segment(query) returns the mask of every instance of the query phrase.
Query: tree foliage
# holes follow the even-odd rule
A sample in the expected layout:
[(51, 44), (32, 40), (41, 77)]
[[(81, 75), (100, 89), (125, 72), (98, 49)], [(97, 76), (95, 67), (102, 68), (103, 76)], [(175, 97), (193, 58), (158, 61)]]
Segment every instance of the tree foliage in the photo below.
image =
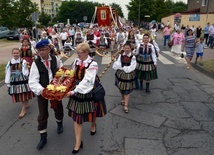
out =
[(75, 23), (82, 22), (84, 16), (87, 16), (87, 21), (85, 22), (90, 22), (90, 18), (91, 19), (93, 15), (95, 10), (95, 6), (101, 6), (101, 4), (97, 3), (90, 2), (86, 1), (76, 1), (72, 0), (70, 1), (66, 1), (62, 2), (62, 5), (60, 6), (59, 11), (54, 21), (62, 22), (66, 23), (68, 18), (69, 20), (70, 18), (70, 23)]
[(31, 0), (15, 0), (17, 1), (11, 0), (0, 0), (0, 9), (1, 7), (0, 16), (0, 25), (7, 26), (8, 28), (25, 27), (31, 27), (33, 24), (32, 20), (31, 22), (31, 17), (30, 15), (34, 12), (38, 11), (38, 9), (37, 4), (31, 2)]
[(39, 15), (39, 23), (42, 25), (48, 25), (51, 21), (51, 16), (43, 12), (42, 11)]
[(123, 14), (121, 6), (115, 3), (113, 3), (109, 5), (111, 6), (111, 7), (117, 10), (118, 15), (123, 18), (124, 16), (124, 14)]
[[(54, 18), (54, 22), (61, 22), (66, 23), (68, 18), (69, 20), (70, 18), (70, 23), (74, 23), (83, 22), (83, 17), (86, 16), (87, 16), (87, 21), (85, 22), (91, 22), (92, 17), (94, 14), (96, 5), (97, 6), (102, 6), (106, 4), (96, 3), (98, 2), (80, 1), (71, 0), (69, 1), (63, 1), (61, 7), (60, 5), (59, 11), (55, 19)], [(118, 15), (122, 16), (122, 17), (124, 16), (121, 8), (120, 5), (116, 4), (117, 3), (113, 3), (112, 2), (111, 7), (116, 9), (118, 11)]]
[[(150, 21), (152, 20), (161, 21), (161, 17), (162, 18), (173, 13), (181, 12), (186, 11), (188, 5), (182, 2), (177, 2), (175, 3), (171, 0), (131, 0), (128, 5), (126, 5), (127, 8), (129, 12), (128, 15), (128, 19), (135, 22), (135, 23), (140, 19), (140, 21)], [(145, 17), (145, 15), (149, 15), (151, 17), (147, 18)], [(140, 18), (139, 16), (139, 9), (140, 11)]]

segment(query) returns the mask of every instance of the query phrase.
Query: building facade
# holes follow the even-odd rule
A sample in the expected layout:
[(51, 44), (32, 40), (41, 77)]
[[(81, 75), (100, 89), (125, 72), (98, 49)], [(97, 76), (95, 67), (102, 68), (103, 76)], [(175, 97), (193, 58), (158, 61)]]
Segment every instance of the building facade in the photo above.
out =
[(60, 0), (32, 0), (32, 2), (34, 2), (38, 4), (39, 10), (41, 12), (43, 12), (51, 16), (51, 18), (57, 17), (56, 16), (59, 10), (60, 5), (61, 7), (62, 1)]
[(214, 0), (188, 0), (188, 6), (187, 11), (197, 10), (197, 8), (200, 12), (201, 13), (214, 12)]
[[(202, 26), (201, 27), (203, 28), (209, 21), (211, 24), (214, 23), (214, 0), (188, 0), (187, 9), (187, 11), (185, 12), (180, 13), (181, 15), (181, 17), (177, 18), (175, 14), (170, 15), (162, 18), (161, 21), (162, 22), (166, 24), (169, 20), (171, 26), (173, 27), (175, 24), (175, 23), (181, 26), (182, 24), (185, 26), (189, 25), (190, 27), (194, 25), (194, 27)], [(179, 24), (178, 22), (179, 20)]]

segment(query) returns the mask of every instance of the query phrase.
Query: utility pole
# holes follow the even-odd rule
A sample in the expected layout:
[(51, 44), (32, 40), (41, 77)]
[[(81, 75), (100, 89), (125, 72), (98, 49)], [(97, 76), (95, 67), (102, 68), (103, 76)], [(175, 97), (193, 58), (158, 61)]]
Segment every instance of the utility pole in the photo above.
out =
[(206, 25), (208, 21), (209, 9), (209, 0), (207, 0), (207, 5), (206, 12), (207, 10), (206, 21)]
[(140, 7), (141, 3), (141, 0), (139, 0), (139, 4), (138, 17), (138, 28), (140, 28), (140, 15), (141, 5)]

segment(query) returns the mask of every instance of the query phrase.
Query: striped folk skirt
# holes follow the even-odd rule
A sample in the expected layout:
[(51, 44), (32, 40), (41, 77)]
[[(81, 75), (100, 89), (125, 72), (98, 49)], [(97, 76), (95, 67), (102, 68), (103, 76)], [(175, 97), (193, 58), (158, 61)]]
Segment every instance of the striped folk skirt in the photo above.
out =
[(157, 69), (154, 65), (153, 60), (152, 62), (151, 56), (146, 57), (146, 58), (143, 56), (138, 56), (137, 58), (136, 73), (136, 78), (141, 80), (145, 80), (148, 81), (153, 80), (158, 78), (157, 73)]
[(105, 100), (99, 102), (94, 102), (93, 99), (91, 91), (90, 93), (84, 94), (77, 93), (72, 96), (69, 100), (67, 107), (68, 111), (68, 116), (69, 116), (74, 119), (73, 120), (79, 124), (83, 124), (85, 122), (94, 122), (96, 117), (103, 117), (107, 112), (105, 101)]
[(115, 74), (115, 86), (119, 89), (122, 94), (129, 94), (133, 91), (132, 90), (136, 88), (135, 83), (135, 73), (134, 71), (130, 73), (126, 73), (122, 70), (117, 70)]
[(137, 79), (144, 80), (148, 81), (153, 80), (158, 78), (157, 73), (157, 69), (155, 68), (154, 70), (150, 71), (148, 71), (136, 70), (136, 75)]
[(28, 100), (33, 98), (34, 97), (35, 97), (34, 93), (30, 90), (30, 88), (28, 84), (28, 77), (24, 76), (21, 72), (17, 73), (13, 72), (11, 74), (10, 82), (11, 80), (10, 85), (10, 87), (8, 91), (8, 93), (12, 96), (12, 100), (14, 103), (19, 102), (23, 102), (28, 101)]

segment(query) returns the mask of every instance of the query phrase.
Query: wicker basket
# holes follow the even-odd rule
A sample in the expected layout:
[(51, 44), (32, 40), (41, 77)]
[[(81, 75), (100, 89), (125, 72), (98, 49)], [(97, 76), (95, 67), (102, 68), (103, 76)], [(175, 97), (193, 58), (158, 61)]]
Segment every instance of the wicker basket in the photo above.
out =
[[(66, 86), (66, 90), (63, 92), (55, 90), (48, 90), (46, 87), (43, 91), (41, 95), (46, 99), (51, 100), (55, 100), (59, 101), (63, 99), (69, 91), (73, 90), (75, 87), (76, 86), (75, 77), (67, 77), (61, 76), (63, 77), (54, 77), (54, 78), (50, 84), (54, 85), (54, 87), (61, 86)], [(56, 83), (57, 81), (57, 85)]]

